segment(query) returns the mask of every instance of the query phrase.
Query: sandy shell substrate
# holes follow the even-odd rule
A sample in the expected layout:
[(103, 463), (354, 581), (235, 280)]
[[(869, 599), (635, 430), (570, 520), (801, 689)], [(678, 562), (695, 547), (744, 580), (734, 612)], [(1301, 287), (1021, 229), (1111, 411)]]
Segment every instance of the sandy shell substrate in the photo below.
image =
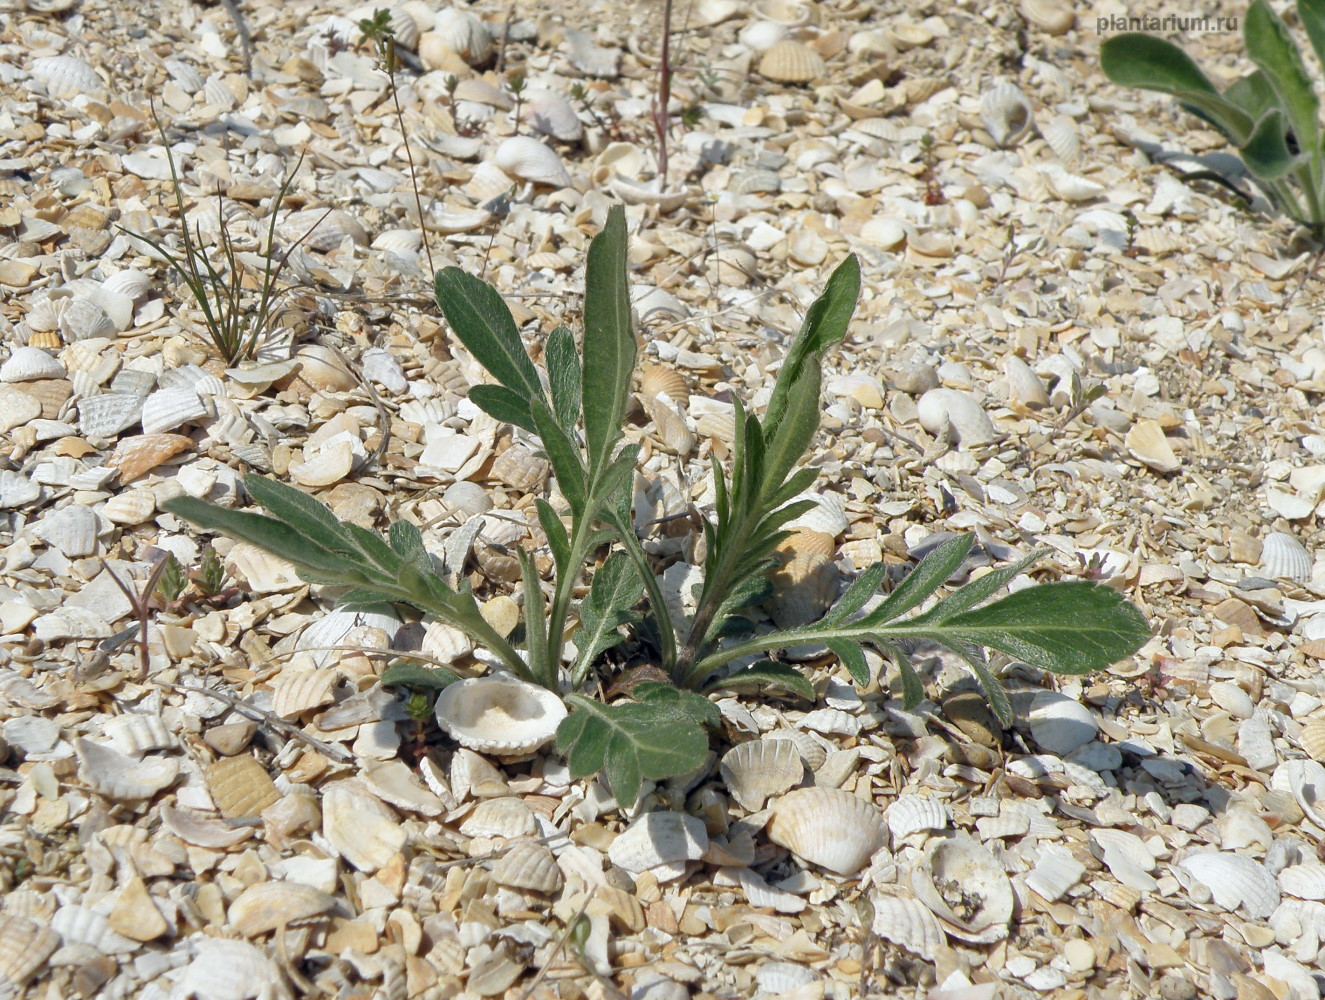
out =
[[(1097, 70), (1094, 17), (1129, 12), (1112, 0), (1077, 15), (1065, 0), (919, 5), (892, 0), (677, 0), (670, 160), (664, 185), (650, 115), (659, 59), (660, 3), (407, 1), (390, 9), (402, 53), (396, 84), (423, 202), (424, 244), (392, 92), (357, 36), (355, 3), (245, 3), (253, 72), (223, 6), (15, 0), (0, 8), (0, 995), (53, 998), (774, 998), (1302, 1000), (1319, 997), (1325, 922), (1325, 616), (1322, 283), (1288, 222), (1246, 212), (1217, 187), (1181, 180), (1224, 145), (1167, 99), (1112, 88)], [(430, 304), (431, 269), (453, 264), (483, 275), (503, 292), (536, 357), (554, 325), (579, 326), (585, 248), (617, 200), (630, 206), (632, 282), (645, 367), (625, 436), (644, 448), (634, 516), (677, 616), (685, 614), (703, 561), (689, 512), (713, 504), (712, 469), (732, 448), (734, 394), (762, 407), (788, 340), (834, 265), (859, 254), (865, 287), (848, 343), (828, 360), (815, 508), (794, 524), (765, 614), (781, 626), (813, 619), (861, 568), (884, 559), (897, 579), (948, 532), (977, 534), (967, 573), (1045, 547), (1035, 578), (1105, 581), (1141, 605), (1157, 635), (1136, 657), (1099, 676), (1060, 679), (1004, 664), (1020, 726), (1002, 734), (959, 663), (927, 645), (912, 651), (930, 700), (905, 713), (894, 673), (859, 693), (833, 658), (798, 649), (821, 697), (814, 706), (728, 697), (709, 770), (654, 788), (626, 814), (597, 781), (574, 781), (550, 748), (503, 758), (458, 745), (377, 683), (391, 651), (418, 650), (468, 676), (484, 670), (469, 640), (444, 627), (343, 612), (262, 551), (218, 540), (234, 593), (153, 612), (142, 677), (131, 606), (110, 575), (139, 583), (164, 551), (195, 567), (203, 540), (159, 505), (180, 492), (244, 507), (241, 474), (256, 470), (298, 484), (358, 525), (413, 521), (446, 570), (473, 583), (494, 628), (514, 629), (523, 599), (513, 545), (552, 565), (533, 500), (556, 497), (536, 440), (486, 417), (465, 397), (484, 377)], [(179, 172), (188, 226), (209, 246), (225, 225), (253, 279), (273, 209), (289, 260), (271, 338), (257, 359), (227, 367), (204, 342), (198, 308), (141, 234), (181, 252), (179, 220), (155, 106)], [(1223, 80), (1245, 72), (1234, 35), (1202, 34), (1182, 43)], [(274, 198), (303, 153), (285, 205)]]

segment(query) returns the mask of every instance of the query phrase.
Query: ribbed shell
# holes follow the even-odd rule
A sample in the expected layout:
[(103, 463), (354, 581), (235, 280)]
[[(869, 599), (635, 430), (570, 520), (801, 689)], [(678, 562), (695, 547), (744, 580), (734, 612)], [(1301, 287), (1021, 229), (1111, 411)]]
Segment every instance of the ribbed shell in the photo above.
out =
[(459, 826), (460, 832), (469, 837), (498, 837), (514, 839), (531, 835), (537, 831), (537, 825), (533, 812), (524, 801), (514, 796), (504, 796), (482, 800)]
[(931, 962), (935, 960), (939, 950), (947, 944), (943, 927), (931, 911), (916, 899), (894, 896), (876, 896), (871, 899), (874, 914), (872, 928), (875, 934)]
[(205, 777), (209, 793), (218, 811), (227, 819), (255, 816), (280, 798), (280, 794), (263, 766), (251, 756), (241, 755), (218, 760), (206, 768)]
[(757, 71), (766, 78), (782, 83), (806, 83), (825, 76), (827, 68), (823, 57), (811, 47), (801, 42), (790, 39), (784, 39), (772, 45), (761, 57)]
[(721, 760), (720, 771), (729, 791), (739, 804), (751, 812), (761, 809), (769, 797), (782, 794), (800, 783), (804, 777), (805, 767), (798, 748), (790, 739), (765, 739), (744, 743), (732, 749)]
[(1266, 535), (1263, 541), (1261, 564), (1266, 576), (1272, 579), (1284, 579), (1299, 582), (1305, 582), (1311, 579), (1312, 561), (1310, 553), (1295, 536), (1285, 532), (1275, 531)]
[(50, 929), (22, 916), (0, 913), (0, 984), (18, 990), (45, 964), (46, 960), (60, 944), (60, 936)]
[(1034, 123), (1034, 110), (1024, 93), (1014, 84), (1004, 81), (991, 86), (985, 93), (980, 102), (980, 115), (986, 130), (998, 146), (1005, 148), (1014, 144), (1027, 134)]
[(951, 821), (951, 814), (947, 806), (937, 798), (912, 794), (903, 794), (888, 807), (885, 818), (889, 830), (895, 842), (915, 832), (941, 830), (947, 827)]
[(511, 677), (481, 677), (450, 684), (437, 698), (435, 712), (439, 726), (461, 745), (476, 751), (512, 756), (533, 752), (552, 739), (560, 722), (568, 714), (565, 706), (554, 693)]
[(812, 787), (792, 791), (774, 802), (767, 832), (771, 842), (788, 849), (806, 861), (842, 875), (852, 875), (861, 869), (884, 843), (884, 822), (878, 808), (864, 799), (839, 789)]
[(564, 884), (564, 877), (550, 849), (544, 845), (533, 841), (523, 841), (513, 844), (494, 865), (491, 872), (493, 881), (501, 885), (550, 894), (558, 892)]

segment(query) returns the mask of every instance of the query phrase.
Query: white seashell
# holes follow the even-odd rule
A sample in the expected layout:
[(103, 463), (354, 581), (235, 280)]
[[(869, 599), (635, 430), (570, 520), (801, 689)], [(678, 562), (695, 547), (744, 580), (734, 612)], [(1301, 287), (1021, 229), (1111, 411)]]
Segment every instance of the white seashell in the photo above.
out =
[(762, 738), (766, 741), (779, 740), (786, 740), (792, 742), (796, 747), (805, 765), (812, 773), (822, 767), (827, 757), (827, 750), (814, 736), (807, 732), (800, 730), (791, 730), (784, 729), (771, 731)]
[(761, 990), (770, 995), (788, 993), (817, 982), (823, 979), (820, 974), (802, 964), (787, 962), (766, 962), (755, 972), (755, 980)]
[(923, 904), (917, 900), (905, 897), (877, 895), (871, 898), (873, 913), (872, 929), (875, 934), (933, 963), (946, 942), (943, 926), (935, 915)]
[(752, 812), (763, 808), (765, 802), (769, 797), (782, 794), (800, 783), (804, 777), (805, 766), (797, 746), (789, 739), (767, 739), (746, 742), (730, 750), (721, 760), (720, 771), (729, 791), (740, 805)]
[(1117, 880), (1123, 884), (1144, 892), (1154, 891), (1158, 883), (1150, 873), (1156, 868), (1156, 861), (1144, 842), (1137, 836), (1125, 831), (1108, 828), (1100, 828), (1090, 831), (1091, 846)]
[(966, 835), (931, 842), (921, 864), (913, 869), (911, 883), (917, 899), (934, 912), (942, 921), (948, 934), (970, 944), (987, 944), (1004, 939), (1008, 934), (1015, 898), (1011, 883), (999, 862), (990, 850)]
[(1027, 134), (1034, 122), (1034, 110), (1026, 96), (1016, 85), (1002, 80), (985, 91), (980, 103), (980, 116), (986, 130), (1000, 148), (1006, 148), (1014, 145)]
[(1078, 202), (1090, 200), (1100, 195), (1106, 189), (1103, 185), (1082, 176), (1070, 173), (1058, 164), (1047, 164), (1038, 168), (1051, 194), (1065, 201)]
[(1098, 723), (1090, 709), (1081, 703), (1058, 692), (1043, 691), (1036, 694), (1032, 701), (1028, 716), (1032, 736), (1043, 749), (1060, 756), (1069, 754), (1092, 741), (1098, 732)]
[(1076, 160), (1080, 151), (1080, 136), (1078, 128), (1074, 120), (1067, 115), (1058, 115), (1038, 130), (1060, 161), (1070, 164)]
[(1161, 473), (1173, 472), (1180, 468), (1182, 463), (1177, 457), (1168, 441), (1160, 424), (1153, 420), (1139, 420), (1126, 433), (1124, 442), (1130, 454), (1145, 465)]
[(52, 750), (60, 740), (61, 728), (55, 721), (41, 716), (30, 715), (16, 717), (5, 722), (3, 728), (3, 736), (11, 748), (21, 751), (24, 755), (45, 754)]
[(513, 136), (503, 141), (493, 155), (492, 163), (510, 177), (561, 188), (572, 186), (572, 180), (560, 156), (545, 144), (529, 136)]
[(83, 397), (78, 402), (80, 432), (89, 438), (113, 438), (121, 432), (139, 422), (143, 406), (143, 399), (138, 396), (120, 393), (105, 393), (98, 395)]
[(770, 841), (791, 851), (803, 860), (842, 875), (852, 875), (861, 869), (884, 843), (884, 825), (882, 815), (873, 803), (840, 789), (812, 787), (792, 791), (772, 803), (768, 835)]
[(1026, 877), (1026, 885), (1049, 902), (1054, 902), (1060, 899), (1081, 880), (1085, 873), (1085, 867), (1073, 857), (1067, 849), (1057, 845), (1042, 844), (1038, 849), (1035, 867)]
[(210, 415), (207, 406), (194, 391), (184, 388), (168, 388), (158, 390), (150, 394), (142, 401), (141, 424), (145, 433), (159, 433), (173, 430), (187, 424), (195, 423)]
[(863, 724), (860, 718), (840, 710), (826, 708), (812, 711), (803, 716), (796, 724), (798, 728), (807, 729), (821, 734), (855, 736), (861, 732)]
[(685, 459), (693, 449), (695, 442), (695, 436), (678, 407), (665, 396), (641, 396), (640, 400), (647, 415), (655, 428), (658, 438), (668, 452)]
[(917, 402), (916, 409), (919, 421), (926, 430), (937, 437), (944, 436), (964, 449), (993, 443), (1002, 437), (978, 401), (968, 393), (956, 389), (936, 388), (924, 393)]
[(935, 798), (913, 794), (902, 794), (885, 811), (885, 820), (896, 848), (897, 842), (914, 833), (943, 830), (951, 823), (951, 814), (946, 804)]
[(481, 800), (460, 825), (460, 833), (470, 837), (499, 837), (512, 840), (533, 835), (538, 829), (536, 820), (530, 807), (522, 800), (514, 796), (507, 795)]
[(794, 83), (806, 83), (824, 77), (828, 71), (825, 61), (817, 51), (804, 43), (790, 38), (785, 38), (771, 46), (763, 54), (758, 65), (759, 74), (775, 82)]
[(163, 65), (176, 85), (187, 94), (193, 95), (199, 92), (204, 86), (204, 79), (198, 71), (191, 65), (179, 59), (172, 59), (163, 60)]
[(1076, 16), (1071, 6), (1061, 0), (1020, 0), (1020, 10), (1030, 26), (1052, 36), (1057, 36), (1067, 33), (1076, 23)]
[(1004, 363), (1004, 373), (1007, 380), (1009, 404), (1015, 408), (1038, 410), (1049, 405), (1050, 399), (1047, 390), (1039, 377), (1027, 363), (1014, 355), (1007, 358)]
[(335, 781), (323, 789), (322, 810), (322, 834), (350, 865), (363, 872), (372, 873), (386, 865), (404, 846), (408, 838), (393, 812), (355, 779)]
[(117, 749), (128, 755), (138, 757), (155, 750), (172, 749), (177, 745), (175, 738), (159, 715), (136, 713), (130, 713), (108, 719), (103, 731)]
[(772, 887), (761, 875), (747, 868), (732, 871), (733, 876), (743, 891), (750, 906), (757, 908), (768, 908), (780, 913), (794, 914), (804, 911), (808, 904), (805, 899), (793, 893)]
[(788, 37), (790, 30), (786, 25), (766, 20), (753, 20), (739, 32), (738, 39), (743, 46), (756, 53), (763, 53)]
[(234, 826), (225, 821), (187, 810), (163, 806), (160, 814), (164, 828), (187, 844), (214, 850), (227, 849), (251, 837), (255, 831), (254, 827)]
[(287, 666), (272, 683), (272, 711), (282, 719), (294, 719), (306, 712), (334, 704), (336, 700), (335, 690), (341, 679), (337, 670), (319, 668), (295, 669)]
[[(392, 37), (397, 44), (410, 51), (416, 51), (420, 35), (420, 25), (412, 14), (402, 6), (393, 6), (387, 9), (390, 15), (390, 26), (393, 30)], [(373, 17), (377, 8), (370, 6), (357, 8), (349, 17), (356, 22)]]
[[(517, 442), (510, 446), (494, 459), (490, 467), (490, 478), (524, 493), (536, 492), (542, 489), (549, 472), (549, 462)], [(489, 540), (505, 544), (490, 532), (486, 535)], [(519, 538), (525, 535), (521, 530)]]
[(845, 511), (845, 499), (843, 495), (835, 492), (816, 492), (812, 491), (796, 496), (790, 503), (796, 503), (805, 500), (812, 500), (817, 505), (786, 524), (786, 530), (816, 532), (835, 538), (845, 533), (851, 525)]
[(153, 758), (140, 762), (111, 748), (80, 738), (75, 741), (75, 747), (80, 758), (79, 775), (87, 786), (99, 794), (117, 801), (147, 800), (175, 782), (180, 767), (177, 760), (170, 758)]
[(0, 382), (12, 383), (53, 378), (63, 378), (66, 373), (64, 365), (56, 358), (37, 347), (22, 346), (14, 348), (9, 357), (0, 367)]
[(99, 338), (114, 338), (118, 332), (116, 324), (101, 306), (89, 298), (79, 297), (70, 302), (61, 313), (59, 327), (67, 343), (72, 343)]
[(269, 806), (281, 799), (281, 794), (263, 766), (252, 756), (242, 755), (216, 760), (204, 770), (207, 790), (218, 812), (227, 819), (256, 816)]
[(697, 26), (711, 27), (737, 16), (742, 12), (744, 6), (741, 0), (700, 0), (692, 6), (692, 14)]
[(551, 740), (567, 711), (560, 699), (551, 691), (508, 676), (490, 676), (465, 680), (449, 685), (437, 698), (435, 712), (439, 726), (461, 745), (473, 750), (507, 756), (515, 756), (533, 752)]
[(701, 858), (708, 849), (709, 840), (703, 821), (696, 817), (674, 812), (652, 812), (639, 817), (623, 832), (616, 837), (608, 848), (607, 855), (612, 863), (632, 873), (639, 873), (661, 865)]
[[(47, 960), (60, 944), (60, 936), (54, 931), (24, 916), (8, 912), (0, 914), (0, 988), (20, 992), (29, 979), (44, 967)], [(10, 906), (13, 902), (12, 894), (6, 902)]]
[(552, 852), (546, 845), (532, 841), (522, 841), (514, 843), (494, 865), (491, 871), (492, 880), (500, 885), (549, 894), (557, 893), (564, 884), (564, 878)]
[(481, 228), (491, 219), (493, 213), (481, 208), (470, 209), (444, 208), (433, 212), (428, 217), (430, 229), (443, 234), (452, 234), (468, 232)]
[(888, 216), (877, 216), (872, 218), (861, 227), (860, 234), (862, 239), (884, 250), (895, 250), (901, 247), (907, 236), (906, 226), (901, 220)]
[(566, 28), (563, 33), (568, 57), (573, 67), (582, 73), (596, 78), (609, 79), (618, 75), (621, 50), (614, 47), (603, 47), (596, 44), (589, 33), (572, 28)]
[(100, 522), (96, 514), (91, 508), (77, 504), (71, 504), (38, 521), (32, 530), (35, 535), (67, 557), (78, 558), (93, 555), (97, 552)]
[(303, 239), (301, 247), (320, 252), (326, 252), (338, 249), (347, 237), (355, 246), (366, 247), (369, 243), (368, 234), (362, 225), (350, 213), (337, 209), (330, 210), (314, 208), (292, 213), (278, 226), (278, 232), (286, 239), (292, 242)]
[(584, 129), (575, 109), (566, 97), (559, 93), (544, 89), (529, 89), (524, 96), (525, 100), (521, 119), (538, 132), (566, 142), (578, 141), (583, 135)]
[(1251, 920), (1266, 920), (1279, 905), (1281, 898), (1279, 886), (1265, 866), (1249, 857), (1225, 851), (1202, 851), (1189, 855), (1177, 865), (1209, 890), (1215, 903), (1228, 910), (1242, 909)]
[(1318, 901), (1325, 900), (1325, 864), (1313, 862), (1288, 867), (1279, 872), (1278, 881), (1281, 891), (1298, 899)]
[(277, 930), (301, 925), (320, 917), (337, 904), (336, 897), (308, 885), (290, 881), (268, 881), (250, 885), (237, 896), (227, 911), (227, 924), (244, 937), (251, 938)]
[(150, 277), (141, 271), (129, 267), (112, 275), (102, 282), (102, 289), (111, 293), (124, 296), (136, 304), (144, 298), (151, 289), (152, 283)]
[(1325, 827), (1325, 766), (1314, 760), (1293, 759), (1284, 761), (1274, 772), (1272, 779), (1272, 787), (1278, 790), (1291, 792), (1306, 815), (1315, 825)]
[(371, 242), (371, 248), (377, 250), (416, 251), (422, 246), (423, 237), (420, 231), (412, 229), (390, 229), (382, 232)]
[(349, 475), (354, 465), (355, 458), (353, 448), (347, 440), (331, 441), (301, 463), (292, 464), (288, 470), (291, 477), (301, 485), (312, 487), (326, 487), (339, 482)]
[(393, 394), (403, 393), (408, 386), (403, 367), (398, 359), (386, 350), (378, 348), (371, 348), (364, 352), (360, 360), (362, 372), (365, 378), (380, 385)]
[(783, 25), (790, 29), (800, 28), (810, 23), (813, 13), (811, 5), (797, 0), (756, 0), (752, 5), (753, 15), (766, 21)]
[(38, 58), (33, 61), (30, 72), (33, 77), (43, 83), (49, 96), (59, 99), (71, 99), (82, 95), (104, 92), (105, 85), (93, 66), (81, 59), (66, 55), (58, 55)]
[(195, 958), (186, 966), (171, 993), (194, 1000), (246, 1000), (251, 997), (280, 997), (283, 993), (273, 985), (283, 983), (283, 975), (274, 961), (248, 942), (200, 935), (194, 938)]
[(139, 948), (139, 943), (113, 930), (106, 916), (88, 906), (74, 905), (63, 905), (51, 918), (51, 929), (62, 937), (64, 946), (84, 945), (107, 955), (122, 954)]
[(470, 65), (477, 65), (487, 61), (493, 53), (494, 43), (492, 34), (483, 20), (469, 11), (448, 7), (436, 12), (431, 30), (444, 45)]
[(1275, 531), (1267, 534), (1263, 540), (1261, 566), (1269, 579), (1284, 579), (1299, 582), (1305, 582), (1311, 579), (1312, 560), (1309, 552), (1296, 537), (1288, 533)]

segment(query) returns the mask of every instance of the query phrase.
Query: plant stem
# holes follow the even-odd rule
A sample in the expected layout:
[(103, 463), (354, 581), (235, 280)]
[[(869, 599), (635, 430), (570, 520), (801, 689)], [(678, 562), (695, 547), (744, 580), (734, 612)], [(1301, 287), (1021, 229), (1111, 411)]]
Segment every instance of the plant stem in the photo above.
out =
[[(588, 555), (589, 543), (593, 534), (591, 516), (575, 519), (570, 538), (569, 555), (566, 561), (567, 572), (558, 576), (548, 624), (548, 671), (552, 683), (544, 685), (553, 688), (564, 648), (564, 634), (575, 583), (579, 575), (578, 571)], [(584, 678), (580, 676), (572, 679), (578, 684)]]
[(668, 110), (669, 106), (672, 68), (670, 64), (670, 47), (672, 0), (663, 0), (663, 27), (661, 47), (661, 61), (659, 69), (659, 85), (655, 97), (655, 104), (652, 116), (658, 141), (657, 169), (660, 191), (666, 189), (668, 169)]
[(385, 42), (388, 58), (385, 63), (394, 105), (410, 170), (410, 178), (419, 219), (419, 223), (430, 272), (435, 272), (426, 219), (423, 212), (417, 178), (417, 172), (414, 162), (394, 77), (395, 47), (394, 38), (387, 38)]

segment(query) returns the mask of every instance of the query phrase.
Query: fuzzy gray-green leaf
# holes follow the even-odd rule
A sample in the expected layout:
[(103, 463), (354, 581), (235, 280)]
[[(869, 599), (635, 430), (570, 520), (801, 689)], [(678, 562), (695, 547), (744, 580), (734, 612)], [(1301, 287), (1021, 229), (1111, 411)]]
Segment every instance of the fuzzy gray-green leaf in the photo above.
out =
[(1265, 0), (1254, 0), (1245, 15), (1244, 32), (1247, 55), (1266, 75), (1279, 98), (1301, 149), (1315, 149), (1318, 142), (1319, 129), (1318, 118), (1319, 103), (1300, 51), (1290, 36), (1284, 23)]
[(580, 415), (582, 386), (581, 381), (581, 363), (575, 347), (573, 333), (567, 328), (563, 326), (556, 328), (549, 336), (544, 355), (553, 407), (558, 422), (569, 435), (572, 431)]
[(594, 575), (589, 594), (581, 608), (581, 626), (574, 639), (579, 653), (575, 672), (590, 664), (602, 653), (618, 644), (623, 639), (618, 631), (619, 627), (638, 620), (639, 616), (632, 610), (640, 597), (643, 587), (637, 567), (626, 553), (619, 551), (611, 554)]
[(717, 730), (721, 725), (721, 713), (717, 706), (702, 695), (674, 687), (673, 685), (661, 682), (645, 681), (633, 686), (632, 695), (636, 701), (649, 704), (664, 704), (672, 706), (693, 718), (697, 725), (705, 726)]
[(882, 562), (863, 569), (822, 620), (822, 624), (830, 626), (841, 622), (864, 606), (878, 590), (887, 572), (887, 564)]
[(1284, 176), (1305, 161), (1305, 156), (1293, 153), (1287, 143), (1288, 123), (1281, 111), (1274, 109), (1267, 112), (1257, 124), (1250, 138), (1239, 150), (1249, 170), (1259, 179), (1272, 181)]
[(945, 621), (989, 598), (1040, 557), (1041, 553), (1036, 551), (1012, 564), (992, 570), (964, 585), (922, 614), (908, 621), (908, 625), (918, 625)]
[(859, 644), (845, 640), (831, 640), (827, 644), (830, 649), (848, 671), (855, 683), (861, 687), (868, 686), (870, 679), (870, 671), (863, 651)]
[(538, 519), (549, 544), (558, 575), (572, 569), (568, 565), (570, 554), (569, 539), (564, 525), (552, 507), (546, 500), (540, 498), (535, 501)]
[(412, 661), (398, 661), (389, 665), (381, 676), (381, 684), (385, 686), (404, 686), (435, 691), (439, 691), (459, 680), (458, 676), (449, 670), (436, 667), (427, 667)]
[(706, 685), (705, 690), (710, 691), (725, 689), (735, 691), (759, 691), (774, 690), (794, 695), (812, 703), (816, 697), (813, 686), (805, 675), (787, 664), (764, 660), (728, 676), (714, 679)]
[(531, 407), (531, 399), (512, 389), (499, 385), (473, 385), (469, 392), (469, 399), (482, 410), (497, 420), (515, 425), (532, 433), (538, 433)]
[(637, 352), (633, 329), (626, 272), (627, 256), (627, 235), (624, 208), (618, 205), (610, 209), (605, 227), (592, 241), (587, 258), (583, 350), (584, 427), (592, 479), (611, 459), (614, 445), (620, 438)]
[(542, 396), (542, 386), (508, 307), (498, 292), (486, 283), (456, 267), (448, 267), (438, 272), (435, 281), (437, 301), (451, 328), (476, 360), (504, 386), (528, 399)]
[[(882, 603), (853, 625), (861, 627), (880, 626), (898, 617), (917, 606), (938, 589), (962, 564), (974, 541), (973, 535), (963, 534), (944, 541), (931, 550)], [(835, 625), (840, 619), (831, 611), (829, 617)]]
[(569, 503), (576, 519), (583, 516), (586, 503), (585, 471), (579, 453), (561, 426), (544, 404), (539, 401), (533, 407), (533, 419), (559, 487)]

